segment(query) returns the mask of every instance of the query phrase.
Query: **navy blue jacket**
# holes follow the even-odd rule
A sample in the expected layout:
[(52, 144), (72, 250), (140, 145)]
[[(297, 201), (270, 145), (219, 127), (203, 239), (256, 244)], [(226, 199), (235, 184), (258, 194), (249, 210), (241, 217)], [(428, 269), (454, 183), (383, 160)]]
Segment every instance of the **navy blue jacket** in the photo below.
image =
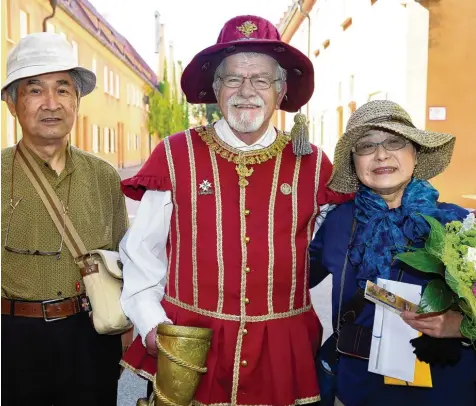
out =
[[(476, 351), (471, 348), (464, 348), (459, 362), (454, 366), (431, 366), (433, 388), (421, 388), (385, 385), (383, 376), (368, 372), (368, 361), (340, 354), (337, 377), (337, 397), (346, 406), (401, 406), (405, 405), (426, 406), (452, 405), (459, 406), (476, 406)], [(317, 286), (328, 274), (332, 275), (333, 286), (332, 291), (332, 306), (334, 329), (338, 311), (342, 272), (346, 253), (350, 241), (355, 207), (354, 201), (350, 201), (339, 206), (330, 212), (312, 242), (310, 248), (311, 259), (310, 286)], [(425, 286), (428, 281), (428, 275), (406, 266), (398, 261), (392, 266), (390, 279)], [(343, 304), (351, 300), (357, 292), (356, 269), (348, 262), (344, 283)], [(369, 302), (356, 320), (357, 324), (369, 327), (373, 325), (375, 305)], [(441, 203), (439, 208), (455, 210), (462, 219), (468, 214), (466, 210), (456, 205)]]

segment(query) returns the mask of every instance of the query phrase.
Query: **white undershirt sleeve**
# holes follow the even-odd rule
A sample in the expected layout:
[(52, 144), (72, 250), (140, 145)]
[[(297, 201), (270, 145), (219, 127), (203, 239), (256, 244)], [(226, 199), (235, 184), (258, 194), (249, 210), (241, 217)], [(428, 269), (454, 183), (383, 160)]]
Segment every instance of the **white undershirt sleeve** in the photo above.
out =
[(134, 324), (142, 338), (143, 344), (147, 334), (160, 323), (172, 323), (167, 317), (161, 303), (165, 291), (167, 268), (168, 263), (166, 253), (166, 245), (169, 231), (172, 212), (171, 191), (154, 191), (148, 190), (144, 194), (131, 227), (123, 238), (120, 244), (120, 254), (123, 267), (124, 286), (121, 297), (121, 302), (124, 312)]

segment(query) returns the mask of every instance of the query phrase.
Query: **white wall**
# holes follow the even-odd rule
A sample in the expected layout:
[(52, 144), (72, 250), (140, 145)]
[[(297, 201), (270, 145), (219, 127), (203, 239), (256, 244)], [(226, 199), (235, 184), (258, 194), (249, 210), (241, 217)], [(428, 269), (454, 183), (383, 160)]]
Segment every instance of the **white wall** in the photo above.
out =
[[(311, 57), (315, 70), (315, 92), (310, 102), (310, 129), (311, 141), (321, 146), (331, 159), (338, 136), (338, 121), (337, 106), (343, 106), (344, 126), (350, 114), (348, 104), (354, 100), (358, 107), (370, 100), (386, 98), (395, 101), (408, 110), (417, 126), (424, 127), (425, 121), (428, 52), (428, 36), (429, 16), (428, 11), (418, 4), (411, 1), (404, 7), (401, 0), (379, 0), (372, 6), (369, 0), (320, 0), (316, 4), (311, 12)], [(304, 20), (299, 30), (290, 43), (307, 53), (307, 20)], [(344, 31), (341, 25), (350, 16), (353, 23)], [(286, 116), (286, 130), (292, 126), (292, 114)], [(325, 50), (323, 44), (325, 40), (329, 40), (330, 44)], [(320, 50), (317, 58), (313, 54), (315, 50)]]

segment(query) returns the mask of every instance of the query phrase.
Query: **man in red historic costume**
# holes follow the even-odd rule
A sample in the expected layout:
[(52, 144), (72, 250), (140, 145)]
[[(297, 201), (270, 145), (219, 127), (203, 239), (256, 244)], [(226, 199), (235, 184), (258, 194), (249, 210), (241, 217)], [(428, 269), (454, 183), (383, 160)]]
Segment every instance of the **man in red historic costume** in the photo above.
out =
[(141, 202), (133, 225), (121, 244), (121, 255), (124, 265), (123, 307), (140, 334), (124, 357), (122, 364), (151, 380), (156, 371), (156, 327), (161, 323), (212, 328), (213, 336), (207, 362), (208, 372), (203, 374), (193, 405), (277, 405), (312, 404), (320, 399), (314, 364), (314, 356), (321, 342), (321, 325), (312, 307), (308, 286), (308, 248), (321, 206), (347, 200), (348, 196), (335, 193), (325, 187), (333, 166), (322, 151), (299, 137), (295, 139), (271, 126), (270, 121), (275, 110), (296, 111), (310, 99), (314, 86), (313, 67), (308, 58), (296, 49), (281, 41), (278, 31), (270, 22), (256, 16), (239, 16), (227, 22), (220, 33), (217, 44), (198, 53), (184, 71), (181, 84), (188, 101), (194, 103), (217, 103), (224, 117), (212, 125), (193, 129), (168, 137), (157, 146), (150, 158), (136, 176), (123, 182), (123, 190), (126, 195)]

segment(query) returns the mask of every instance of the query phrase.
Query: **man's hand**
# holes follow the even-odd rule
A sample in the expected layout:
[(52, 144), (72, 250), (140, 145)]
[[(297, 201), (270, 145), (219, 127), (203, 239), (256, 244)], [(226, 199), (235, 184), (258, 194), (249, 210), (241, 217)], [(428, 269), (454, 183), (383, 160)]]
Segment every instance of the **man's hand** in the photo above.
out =
[(157, 351), (158, 353), (156, 342), (157, 327), (156, 327), (150, 331), (147, 335), (145, 341), (147, 352), (149, 355), (155, 358), (157, 357)]
[(462, 337), (460, 330), (462, 320), (464, 316), (460, 313), (452, 310), (449, 310), (444, 313), (436, 315), (431, 315), (419, 314), (412, 312), (404, 312), (400, 315), (404, 321), (413, 328), (429, 336), (437, 338), (457, 338)]

